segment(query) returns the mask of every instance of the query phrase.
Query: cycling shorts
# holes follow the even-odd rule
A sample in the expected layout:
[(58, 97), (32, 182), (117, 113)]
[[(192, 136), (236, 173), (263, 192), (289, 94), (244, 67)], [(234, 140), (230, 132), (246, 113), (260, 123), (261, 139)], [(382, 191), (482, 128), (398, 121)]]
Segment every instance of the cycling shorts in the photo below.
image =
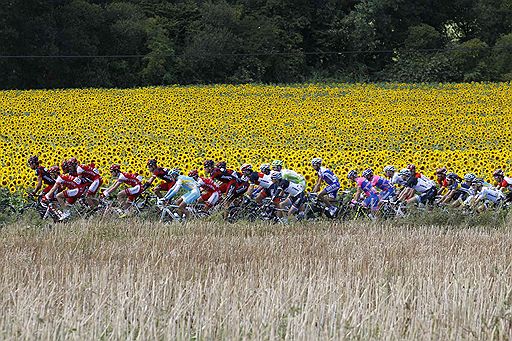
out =
[(437, 194), (437, 188), (434, 186), (432, 187), (421, 194), (417, 195), (417, 200), (419, 203), (426, 204), (427, 202), (429, 203), (433, 203)]
[(190, 204), (196, 201), (201, 195), (200, 190), (196, 188), (186, 193), (181, 197), (183, 201), (187, 204)]
[(202, 195), (201, 196), (202, 201), (207, 205), (205, 206), (211, 207), (215, 206), (215, 205), (218, 201), (220, 197), (220, 193), (216, 191), (211, 191), (213, 192), (207, 192)]
[(379, 198), (377, 195), (378, 194), (372, 194), (366, 198), (363, 202), (363, 206), (370, 209), (375, 210), (378, 208)]
[(129, 201), (133, 202), (142, 192), (142, 186), (140, 185), (136, 185), (138, 186), (131, 187), (124, 190), (124, 192), (127, 196)]
[(334, 183), (330, 185), (326, 187), (325, 187), (323, 191), (330, 197), (334, 199), (336, 199), (338, 191), (340, 188), (340, 184), (338, 183)]
[(289, 196), (289, 198), (291, 202), (292, 207), (298, 210), (299, 210), (306, 200), (306, 196), (305, 196), (304, 192), (301, 192), (295, 196)]
[(67, 201), (70, 204), (74, 204), (79, 197), (84, 193), (85, 189), (84, 187), (76, 187), (78, 188), (70, 189), (66, 190), (62, 192), (64, 197)]
[(394, 187), (390, 187), (390, 189), (386, 191), (384, 191), (379, 194), (380, 200), (387, 200), (395, 196), (396, 195)]

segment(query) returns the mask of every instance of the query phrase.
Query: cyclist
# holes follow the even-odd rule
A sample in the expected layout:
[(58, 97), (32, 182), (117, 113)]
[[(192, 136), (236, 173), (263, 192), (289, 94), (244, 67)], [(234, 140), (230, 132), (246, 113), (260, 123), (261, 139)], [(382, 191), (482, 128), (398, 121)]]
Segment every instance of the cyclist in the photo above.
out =
[[(313, 158), (311, 162), (313, 169), (317, 172), (318, 178), (316, 183), (313, 188), (312, 192), (318, 193), (318, 197), (326, 206), (329, 212), (330, 216), (334, 217), (337, 211), (337, 207), (332, 204), (332, 201), (336, 200), (338, 191), (341, 188), (338, 177), (329, 169), (322, 166), (322, 158)], [(328, 185), (322, 190), (320, 190), (322, 182), (324, 182)]]
[(438, 192), (439, 194), (443, 194), (447, 191), (448, 187), (447, 173), (447, 169), (444, 167), (436, 169), (436, 177), (438, 188), (439, 186)]
[(305, 189), (306, 189), (306, 183), (305, 178), (301, 175), (292, 170), (287, 169), (283, 169), (283, 162), (280, 160), (274, 160), (272, 163), (272, 170), (274, 171), (281, 172), (282, 174), (283, 179), (287, 180), (300, 185)]
[(480, 213), (484, 211), (488, 208), (488, 202), (490, 202), (496, 206), (503, 200), (505, 200), (504, 194), (498, 189), (491, 187), (485, 187), (484, 180), (480, 178), (478, 178), (472, 183), (476, 193), (472, 202), (471, 207), (476, 210), (476, 212)]
[(205, 206), (205, 211), (207, 211), (217, 204), (220, 198), (221, 193), (219, 188), (216, 184), (212, 179), (203, 177), (199, 177), (198, 170), (191, 170), (188, 174), (188, 176), (194, 179), (198, 183), (199, 187), (202, 192), (201, 196), (198, 200), (198, 202), (204, 202)]
[(68, 174), (72, 175), (73, 176), (78, 176), (77, 170), (78, 162), (78, 161), (76, 157), (73, 157), (68, 160)]
[[(78, 177), (68, 174), (61, 174), (56, 177), (55, 183), (51, 190), (44, 196), (45, 201), (50, 202), (54, 198), (54, 194), (57, 200), (60, 207), (64, 208), (65, 206), (74, 204), (78, 198), (80, 198), (87, 188), (87, 184), (83, 180)], [(69, 170), (71, 166), (67, 161), (63, 161), (61, 168), (64, 169)], [(69, 210), (64, 210), (60, 220), (66, 219), (70, 214)]]
[(383, 170), (385, 175), (389, 182), (393, 185), (405, 186), (405, 182), (399, 175), (396, 171), (395, 167), (391, 165), (387, 165), (389, 166), (385, 166)]
[(464, 175), (464, 181), (460, 184), (459, 193), (460, 191), (460, 196), (456, 199), (454, 201), (452, 205), (452, 206), (456, 208), (462, 205), (462, 204), (466, 204), (469, 205), (469, 203), (472, 199), (472, 196), (475, 194), (473, 189), (472, 188), (472, 184), (475, 180), (477, 178), (475, 174), (471, 173), (467, 173), (469, 174)]
[(148, 180), (143, 186), (143, 191), (150, 187), (154, 180), (158, 178), (162, 180), (159, 185), (158, 185), (152, 190), (158, 198), (162, 197), (161, 191), (167, 192), (173, 187), (175, 183), (174, 179), (170, 175), (170, 170), (166, 168), (158, 167), (156, 159), (150, 159), (147, 163), (147, 169), (151, 172), (152, 176)]
[(458, 175), (452, 172), (450, 172), (445, 175), (446, 185), (443, 185), (447, 192), (436, 202), (440, 205), (444, 205), (448, 204), (452, 201), (455, 201), (462, 195), (461, 186)]
[(287, 212), (287, 217), (283, 215), (279, 210), (276, 214), (280, 219), (281, 217), (283, 223), (288, 223), (288, 219), (292, 217), (297, 212), (299, 212), (299, 218), (304, 209), (304, 203), (306, 199), (304, 192), (304, 188), (299, 184), (297, 184), (283, 178), (283, 176), (281, 172), (274, 171), (271, 175), (271, 179), (275, 185), (274, 189), (272, 190), (273, 200), (274, 202), (276, 197), (286, 194), (286, 199), (282, 201), (278, 204), (279, 208), (284, 209), (289, 208)]
[[(44, 195), (51, 190), (55, 183), (55, 179), (50, 173), (47, 169), (40, 165), (40, 161), (37, 156), (31, 156), (28, 160), (28, 164), (30, 168), (34, 170), (37, 177), (37, 184), (34, 190), (29, 194), (35, 197), (38, 196), (40, 201), (42, 195)], [(39, 191), (43, 187), (43, 183), (45, 186), (39, 195)]]
[[(244, 164), (241, 168), (242, 173), (248, 180), (248, 181), (254, 185), (246, 192), (249, 197), (255, 196), (255, 200), (259, 205), (264, 198), (271, 195), (270, 189), (273, 184), (271, 177), (263, 172), (259, 172), (253, 171), (252, 165), (248, 164)], [(270, 167), (268, 167), (268, 171), (270, 174)]]
[(362, 176), (368, 180), (374, 188), (375, 188), (381, 191), (378, 194), (380, 203), (383, 200), (388, 200), (396, 195), (395, 191), (395, 187), (385, 178), (374, 174), (372, 169), (369, 168), (362, 172)]
[(242, 174), (230, 169), (228, 170), (225, 162), (221, 161), (216, 164), (214, 169), (211, 172), (211, 179), (219, 181), (223, 184), (219, 188), (221, 193), (225, 193), (226, 196), (224, 206), (225, 210), (224, 213), (224, 217), (227, 218), (228, 216), (229, 210), (230, 205), (238, 198), (244, 194), (248, 190), (249, 186), (248, 181), (242, 179)]
[(193, 203), (199, 199), (201, 195), (200, 189), (198, 184), (192, 177), (181, 175), (179, 169), (172, 169), (169, 174), (175, 182), (174, 186), (160, 199), (158, 200), (160, 204), (162, 203), (166, 203), (178, 193), (180, 189), (184, 189), (185, 193), (175, 201), (178, 206), (177, 212), (182, 218), (184, 215), (187, 220), (191, 213), (186, 209), (188, 205)]
[(409, 164), (408, 166), (407, 164), (407, 169), (409, 169), (410, 170), (412, 175), (417, 178), (421, 178), (426, 181), (429, 181), (430, 179), (421, 173), (419, 172), (417, 172), (416, 166), (413, 164)]
[(125, 184), (128, 188), (118, 193), (117, 197), (122, 207), (126, 210), (130, 207), (133, 202), (142, 192), (142, 176), (135, 173), (122, 172), (120, 164), (112, 164), (110, 167), (111, 176), (115, 179), (115, 183), (109, 188), (104, 191), (103, 195), (108, 198), (110, 194), (118, 188), (121, 184)]
[(347, 178), (356, 183), (357, 188), (353, 198), (353, 203), (360, 201), (362, 193), (366, 197), (363, 201), (363, 207), (371, 209), (374, 212), (378, 210), (379, 198), (375, 190), (369, 181), (363, 177), (359, 177), (355, 170), (348, 171)]
[[(435, 184), (431, 179), (425, 180), (423, 176), (418, 177), (412, 173), (409, 169), (402, 169), (399, 174), (406, 183), (406, 187), (408, 190), (402, 192), (399, 198), (399, 200), (405, 201), (407, 204), (420, 203), (420, 204), (433, 203), (437, 194), (437, 189)], [(411, 198), (410, 194), (413, 194)]]
[(493, 176), (497, 184), (495, 187), (506, 195), (506, 201), (512, 201), (512, 178), (508, 177), (506, 177), (502, 169), (496, 169), (498, 170), (494, 171)]
[(87, 203), (91, 209), (97, 205), (98, 201), (94, 198), (100, 187), (103, 183), (103, 179), (100, 175), (98, 170), (93, 163), (87, 165), (83, 164), (79, 164), (75, 157), (67, 161), (70, 165), (71, 173), (69, 174), (74, 174), (83, 180), (83, 182), (88, 184), (88, 189), (85, 195)]

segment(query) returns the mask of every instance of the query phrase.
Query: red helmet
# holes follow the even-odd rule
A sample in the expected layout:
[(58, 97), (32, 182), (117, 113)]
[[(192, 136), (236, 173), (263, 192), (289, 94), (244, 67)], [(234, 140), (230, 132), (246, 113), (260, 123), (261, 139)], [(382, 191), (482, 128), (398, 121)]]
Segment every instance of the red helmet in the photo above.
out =
[(149, 159), (147, 162), (147, 166), (150, 167), (156, 167), (157, 165), (157, 160), (155, 159)]
[(188, 174), (188, 176), (193, 178), (198, 177), (198, 171), (195, 169), (191, 170), (190, 170)]
[(214, 166), (214, 161), (212, 160), (205, 160), (203, 164), (205, 168), (213, 168)]
[(50, 167), (48, 170), (49, 173), (53, 173), (60, 174), (60, 169), (58, 165), (57, 165)]
[(493, 172), (493, 177), (504, 177), (504, 173), (502, 169), (498, 169)]
[(120, 171), (121, 169), (120, 165), (118, 164), (113, 164), (110, 166), (110, 170), (111, 172), (114, 171)]

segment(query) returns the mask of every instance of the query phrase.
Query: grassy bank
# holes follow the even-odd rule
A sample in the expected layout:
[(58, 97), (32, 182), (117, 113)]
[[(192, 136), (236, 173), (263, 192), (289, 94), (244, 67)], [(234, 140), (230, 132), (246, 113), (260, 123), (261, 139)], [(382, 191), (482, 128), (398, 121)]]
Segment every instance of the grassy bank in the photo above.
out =
[(312, 225), (278, 226), (208, 223), (169, 226), (139, 221), (123, 222), (79, 222), (47, 229), (25, 228), (22, 223), (1, 228), (0, 266), (2, 275), (0, 279), (0, 338), (145, 339), (319, 339), (359, 338), (364, 339), (505, 339), (512, 336), (512, 274), (511, 265), (512, 226), (456, 229), (426, 226), (416, 227), (353, 223), (347, 224), (316, 223)]

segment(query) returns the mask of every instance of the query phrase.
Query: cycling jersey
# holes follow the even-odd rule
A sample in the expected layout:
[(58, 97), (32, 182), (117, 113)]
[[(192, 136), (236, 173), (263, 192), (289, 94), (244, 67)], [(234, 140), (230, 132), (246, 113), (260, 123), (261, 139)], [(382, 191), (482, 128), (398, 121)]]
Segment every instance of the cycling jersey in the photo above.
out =
[(370, 181), (371, 185), (376, 188), (382, 191), (378, 194), (381, 200), (385, 200), (395, 195), (395, 187), (386, 179), (377, 175), (374, 175)]
[(410, 177), (408, 181), (406, 182), (406, 186), (412, 188), (417, 192), (419, 193), (423, 193), (429, 190), (433, 187), (435, 187), (435, 183), (431, 180), (426, 180), (421, 177), (419, 178), (412, 176), (414, 177)]
[(183, 175), (179, 175), (174, 186), (170, 189), (164, 197), (165, 200), (168, 200), (175, 196), (182, 187), (186, 193), (182, 197), (185, 203), (188, 204), (192, 203), (200, 197), (200, 192), (199, 187), (197, 183), (193, 178)]
[(91, 165), (78, 165), (76, 171), (77, 175), (82, 175), (82, 177), (91, 182), (92, 182), (101, 178), (101, 177), (98, 170), (96, 169), (94, 164), (89, 164)]
[(198, 177), (197, 182), (198, 186), (203, 190), (210, 193), (213, 192), (220, 192), (219, 188), (212, 179), (208, 178)]
[(317, 173), (320, 178), (328, 185), (339, 185), (339, 180), (335, 174), (329, 169), (321, 166)]
[(477, 199), (484, 200), (488, 200), (494, 203), (496, 203), (501, 200), (505, 198), (504, 194), (500, 191), (496, 189), (492, 188), (483, 188), (481, 192), (477, 195)]
[(121, 172), (120, 173), (117, 179), (117, 181), (118, 181), (132, 187), (139, 186), (141, 185), (142, 177), (142, 176), (136, 174)]
[(303, 192), (304, 188), (299, 184), (290, 181), (285, 179), (282, 179), (277, 183), (276, 194), (280, 193), (283, 189), (285, 193), (286, 193), (293, 197)]
[(172, 178), (170, 174), (170, 170), (166, 168), (158, 167), (151, 173), (158, 178), (159, 178), (168, 183), (173, 183), (175, 182), (173, 178)]
[(362, 177), (359, 177), (355, 179), (358, 189), (359, 187), (365, 195), (367, 197), (374, 195), (376, 195), (376, 191), (375, 190), (371, 184), (366, 178)]
[(37, 177), (41, 176), (42, 180), (43, 183), (49, 186), (53, 186), (55, 183), (55, 179), (53, 179), (47, 169), (42, 166), (38, 166), (35, 170), (35, 173)]
[(292, 170), (287, 169), (283, 169), (281, 170), (282, 178), (291, 182), (294, 183), (301, 185), (305, 190), (306, 187), (306, 183), (305, 178), (301, 175)]
[(211, 173), (211, 179), (219, 181), (223, 183), (228, 183), (232, 181), (238, 181), (240, 180), (238, 174), (234, 171), (230, 169), (227, 169), (223, 171), (222, 170), (218, 168), (214, 168), (214, 169)]
[(79, 188), (80, 187), (84, 187), (84, 184), (80, 178), (70, 175), (64, 174), (59, 176), (58, 176), (55, 182), (64, 188), (71, 189)]
[(253, 172), (247, 177), (250, 182), (256, 185), (258, 185), (266, 189), (270, 188), (271, 187), (273, 183), (270, 176), (260, 172)]
[(512, 191), (512, 178), (506, 177), (504, 177), (504, 178), (499, 184), (500, 187)]
[(394, 173), (390, 180), (389, 180), (392, 185), (406, 186), (406, 181), (404, 180), (403, 179), (398, 173)]

